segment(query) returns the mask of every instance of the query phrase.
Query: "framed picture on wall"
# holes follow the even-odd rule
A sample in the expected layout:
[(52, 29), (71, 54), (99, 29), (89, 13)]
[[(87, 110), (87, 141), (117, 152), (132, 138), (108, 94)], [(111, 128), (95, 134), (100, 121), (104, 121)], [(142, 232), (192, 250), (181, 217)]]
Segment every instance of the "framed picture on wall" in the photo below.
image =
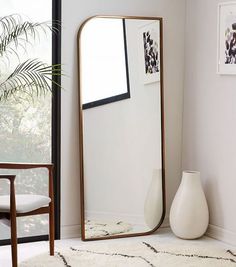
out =
[(217, 74), (236, 74), (236, 2), (223, 2), (218, 5), (218, 38), (217, 61)]
[(147, 84), (160, 81), (160, 27), (160, 23), (159, 21), (155, 21), (140, 27), (140, 31), (142, 43), (143, 53), (141, 56), (143, 56), (143, 76), (144, 84)]

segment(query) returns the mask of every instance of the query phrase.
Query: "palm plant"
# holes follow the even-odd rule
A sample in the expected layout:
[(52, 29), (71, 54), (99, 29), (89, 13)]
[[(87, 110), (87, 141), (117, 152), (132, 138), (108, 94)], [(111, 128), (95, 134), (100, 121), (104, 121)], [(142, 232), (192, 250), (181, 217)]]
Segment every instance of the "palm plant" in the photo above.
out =
[(28, 59), (21, 62), (20, 55), (23, 52), (27, 52), (28, 45), (32, 45), (32, 41), (36, 40), (41, 32), (45, 33), (49, 30), (56, 34), (57, 30), (49, 22), (35, 23), (25, 20), (19, 14), (14, 14), (0, 18), (0, 63), (11, 65), (12, 57), (14, 57), (18, 60), (18, 64), (13, 69), (10, 74), (6, 75), (0, 71), (0, 102), (16, 95), (39, 96), (51, 90), (51, 84), (53, 83), (59, 86), (52, 78), (55, 76), (61, 75), (61, 67), (59, 64), (49, 65), (37, 59)]

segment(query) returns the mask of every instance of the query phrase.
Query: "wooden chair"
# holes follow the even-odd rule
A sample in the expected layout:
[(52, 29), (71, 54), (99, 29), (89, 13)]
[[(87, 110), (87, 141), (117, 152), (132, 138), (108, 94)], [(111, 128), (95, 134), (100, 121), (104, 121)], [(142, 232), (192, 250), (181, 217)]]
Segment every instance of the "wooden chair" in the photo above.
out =
[(6, 163), (0, 163), (0, 169), (21, 169), (19, 170), (27, 169), (44, 168), (48, 169), (49, 183), (49, 197), (38, 195), (15, 195), (15, 187), (14, 182), (17, 175), (0, 175), (0, 179), (8, 179), (10, 182), (10, 195), (0, 196), (0, 218), (4, 218), (10, 220), (11, 234), (12, 261), (12, 266), (17, 267), (17, 231), (16, 218), (18, 217), (36, 215), (48, 213), (49, 215), (49, 231), (50, 251), (50, 255), (54, 255), (54, 204), (53, 181), (53, 164), (45, 164)]

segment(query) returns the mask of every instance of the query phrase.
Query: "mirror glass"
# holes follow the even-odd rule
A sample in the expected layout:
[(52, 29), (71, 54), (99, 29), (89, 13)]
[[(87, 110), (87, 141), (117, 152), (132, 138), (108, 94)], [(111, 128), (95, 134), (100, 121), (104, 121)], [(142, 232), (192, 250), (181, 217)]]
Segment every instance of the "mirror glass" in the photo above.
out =
[(162, 71), (162, 20), (158, 18), (110, 17), (95, 17), (86, 21), (81, 27), (79, 34), (79, 66), (80, 88), (80, 129), (81, 167), (82, 239), (99, 239), (134, 235), (155, 230), (160, 226), (164, 216), (164, 197), (163, 138)]

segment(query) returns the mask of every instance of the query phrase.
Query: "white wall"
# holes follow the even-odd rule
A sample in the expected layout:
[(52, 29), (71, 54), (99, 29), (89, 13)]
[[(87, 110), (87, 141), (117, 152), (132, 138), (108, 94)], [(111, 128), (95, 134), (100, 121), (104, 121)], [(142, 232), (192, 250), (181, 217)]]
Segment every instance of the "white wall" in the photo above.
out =
[(164, 85), (165, 107), (166, 155), (166, 175), (167, 203), (168, 209), (179, 182), (181, 170), (182, 118), (183, 79), (184, 35), (185, 11), (185, 0), (122, 0), (118, 1), (112, 0), (106, 1), (102, 0), (98, 1), (93, 0), (89, 0), (85, 2), (81, 0), (68, 0), (63, 2), (62, 11), (62, 61), (65, 71), (69, 77), (63, 77), (62, 81), (62, 85), (65, 89), (62, 93), (62, 183), (62, 196), (61, 203), (62, 217), (61, 219), (63, 236), (74, 236), (78, 231), (80, 222), (79, 191), (79, 141), (78, 118), (78, 93), (77, 54), (76, 37), (79, 27), (84, 19), (97, 14), (104, 14), (152, 16), (160, 16), (164, 18)]
[(210, 210), (210, 227), (208, 231), (209, 235), (231, 243), (236, 244), (236, 217), (235, 210), (236, 196), (235, 192), (236, 184), (236, 179), (235, 175), (236, 171), (236, 105), (236, 76), (221, 76), (216, 74), (217, 24), (217, 4), (222, 1), (212, 0), (187, 0), (187, 7), (186, 30), (186, 53), (184, 105), (183, 157), (183, 169), (195, 169), (201, 172), (202, 179)]

